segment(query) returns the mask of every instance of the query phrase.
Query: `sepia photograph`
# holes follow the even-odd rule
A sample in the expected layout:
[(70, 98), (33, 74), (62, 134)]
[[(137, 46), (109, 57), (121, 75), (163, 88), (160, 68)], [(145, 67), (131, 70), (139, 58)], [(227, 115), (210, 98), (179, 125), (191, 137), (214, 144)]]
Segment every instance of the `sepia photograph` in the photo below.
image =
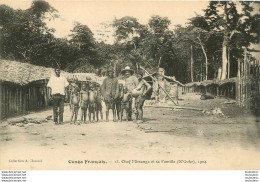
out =
[(0, 0), (0, 170), (260, 170), (260, 30), (260, 3), (256, 1), (105, 1), (39, 0)]

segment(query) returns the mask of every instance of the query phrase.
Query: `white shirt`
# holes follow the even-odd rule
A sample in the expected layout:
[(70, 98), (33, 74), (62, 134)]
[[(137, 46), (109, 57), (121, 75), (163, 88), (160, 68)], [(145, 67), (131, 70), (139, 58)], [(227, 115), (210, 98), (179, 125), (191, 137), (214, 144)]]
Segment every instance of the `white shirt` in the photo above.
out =
[(67, 80), (64, 76), (56, 77), (58, 76), (51, 76), (47, 85), (47, 87), (50, 87), (52, 91), (51, 92), (52, 95), (57, 94), (65, 95), (65, 86), (66, 88), (69, 84)]

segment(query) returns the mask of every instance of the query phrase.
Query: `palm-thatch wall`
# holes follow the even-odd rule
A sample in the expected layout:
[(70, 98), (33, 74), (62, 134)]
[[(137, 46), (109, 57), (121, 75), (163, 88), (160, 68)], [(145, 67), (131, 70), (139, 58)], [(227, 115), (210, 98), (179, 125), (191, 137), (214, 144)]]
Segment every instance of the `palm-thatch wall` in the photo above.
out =
[(183, 87), (183, 91), (188, 92), (199, 92), (203, 94), (208, 94), (208, 93), (215, 96), (224, 96), (230, 98), (235, 99), (236, 93), (236, 84), (237, 78), (229, 78), (231, 79), (220, 80), (216, 79), (212, 80), (207, 80), (200, 82), (192, 82), (185, 85), (185, 87)]
[(0, 76), (1, 74), (0, 81), (0, 101), (1, 113), (0, 117), (1, 119), (16, 115), (23, 114), (27, 111), (34, 110), (42, 109), (48, 106), (48, 95), (46, 87), (47, 82), (49, 78), (54, 72), (52, 68), (48, 68), (39, 66), (35, 66), (30, 64), (7, 60), (0, 60)]
[[(47, 68), (45, 67), (32, 65), (27, 63), (23, 63), (15, 61), (5, 60), (0, 60), (0, 112), (0, 119), (22, 114), (26, 113), (28, 111), (43, 109), (50, 105), (49, 98), (50, 96), (49, 91), (47, 88), (47, 84), (50, 76), (55, 74), (53, 68)], [(74, 74), (62, 71), (61, 70), (61, 75), (65, 76), (69, 80), (74, 77), (77, 77), (79, 81), (85, 81), (87, 75), (94, 81), (102, 84), (103, 78), (89, 73), (76, 73)]]

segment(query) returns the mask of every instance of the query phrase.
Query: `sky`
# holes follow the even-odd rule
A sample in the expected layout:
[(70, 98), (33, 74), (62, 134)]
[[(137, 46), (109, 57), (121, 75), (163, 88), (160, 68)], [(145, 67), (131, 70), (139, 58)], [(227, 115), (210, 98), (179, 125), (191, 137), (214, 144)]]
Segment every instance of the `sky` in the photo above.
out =
[[(164, 17), (168, 17), (171, 21), (170, 29), (173, 29), (175, 25), (180, 24), (184, 26), (188, 19), (198, 14), (203, 14), (203, 9), (207, 8), (208, 2), (206, 1), (199, 1), (193, 2), (181, 1), (166, 1), (162, 2), (158, 1), (94, 1), (87, 1), (51, 0), (47, 0), (52, 7), (58, 10), (60, 17), (47, 23), (50, 28), (56, 29), (55, 36), (61, 38), (69, 35), (75, 21), (76, 21), (88, 26), (94, 34), (94, 37), (99, 41), (103, 40), (109, 43), (113, 43), (113, 29), (104, 26), (101, 24), (111, 24), (115, 18), (119, 19), (125, 16), (132, 16), (138, 19), (140, 23), (144, 24), (148, 23), (149, 18), (153, 15), (158, 15)], [(5, 4), (15, 9), (28, 9), (31, 5), (32, 0), (0, 0), (0, 4)], [(104, 34), (106, 36), (101, 36), (100, 34)]]

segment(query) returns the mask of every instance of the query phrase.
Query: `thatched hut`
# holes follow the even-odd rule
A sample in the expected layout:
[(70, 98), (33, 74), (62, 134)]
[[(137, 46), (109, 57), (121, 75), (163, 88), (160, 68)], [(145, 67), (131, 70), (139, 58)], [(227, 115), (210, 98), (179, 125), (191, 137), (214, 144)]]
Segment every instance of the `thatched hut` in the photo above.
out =
[[(45, 67), (32, 65), (27, 63), (23, 63), (15, 61), (5, 60), (0, 60), (0, 102), (1, 100), (0, 107), (1, 113), (0, 117), (1, 119), (17, 115), (26, 113), (28, 111), (37, 110), (46, 108), (49, 104), (49, 100), (50, 94), (47, 88), (47, 84), (50, 77), (55, 74), (54, 69)], [(77, 77), (79, 82), (83, 82), (86, 81), (86, 77), (91, 77), (92, 81), (97, 83), (102, 84), (104, 78), (96, 75), (92, 73), (70, 73), (61, 71), (61, 75), (65, 76), (69, 80), (74, 77)]]
[[(48, 68), (14, 61), (6, 60), (0, 60), (0, 99), (1, 119), (16, 115), (23, 114), (28, 111), (42, 109), (47, 107), (49, 102), (49, 94), (46, 85), (50, 77), (54, 72), (53, 68)], [(66, 76), (70, 73), (62, 72), (62, 74)]]

